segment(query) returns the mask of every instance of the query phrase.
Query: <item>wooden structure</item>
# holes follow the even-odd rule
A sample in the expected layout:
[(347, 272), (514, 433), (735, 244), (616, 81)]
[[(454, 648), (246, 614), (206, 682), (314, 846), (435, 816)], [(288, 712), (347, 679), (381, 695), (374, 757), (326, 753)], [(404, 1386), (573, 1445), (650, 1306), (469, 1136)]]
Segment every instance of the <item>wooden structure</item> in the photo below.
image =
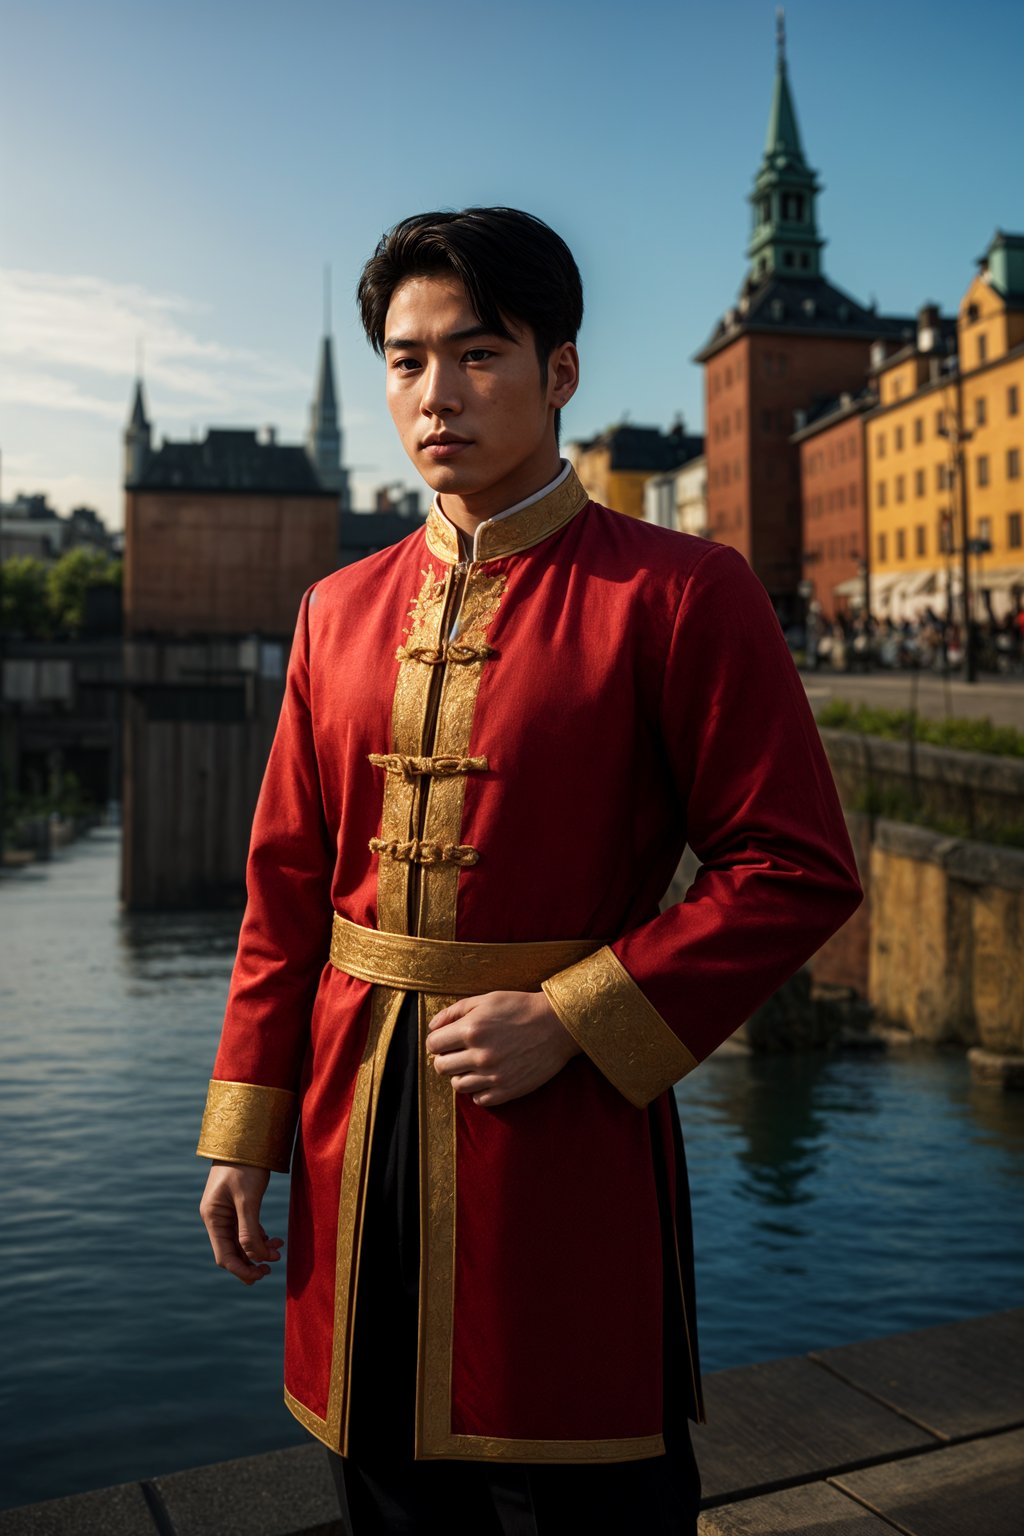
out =
[[(1024, 1489), (1024, 1308), (984, 1317), (705, 1376), (709, 1423), (692, 1432), (704, 1486), (703, 1536), (1020, 1536)], [(318, 1444), (300, 1446), (0, 1512), (0, 1536), (154, 1536), (176, 1532), (210, 1536), (245, 1530), (256, 1536), (346, 1536), (325, 1454)]]

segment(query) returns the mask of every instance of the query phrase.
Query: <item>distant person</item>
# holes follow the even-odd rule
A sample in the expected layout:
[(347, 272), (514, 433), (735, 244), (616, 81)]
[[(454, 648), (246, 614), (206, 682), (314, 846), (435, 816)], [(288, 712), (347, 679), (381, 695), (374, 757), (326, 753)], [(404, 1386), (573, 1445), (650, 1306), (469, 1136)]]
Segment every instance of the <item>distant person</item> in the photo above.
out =
[[(573, 255), (550, 227), (521, 211), (496, 208), (413, 216), (384, 236), (362, 273), (358, 298), (368, 339), (385, 360), (386, 398), (405, 451), (436, 496), (425, 523), (397, 545), (319, 579), (302, 597), (278, 727), (253, 823), (244, 918), (198, 1152), (214, 1161), (201, 1207), (218, 1263), (249, 1285), (270, 1272), (283, 1244), (259, 1224), (269, 1170), (291, 1171), (284, 1397), (295, 1417), (327, 1446), (351, 1536), (382, 1532), (694, 1534), (700, 1487), (686, 1420), (702, 1418), (687, 1180), (674, 1088), (847, 919), (862, 898), (845, 825), (813, 717), (770, 602), (735, 550), (626, 517), (593, 502), (558, 449), (558, 415), (577, 391), (582, 290)], [(684, 901), (658, 912), (687, 840), (703, 865)]]

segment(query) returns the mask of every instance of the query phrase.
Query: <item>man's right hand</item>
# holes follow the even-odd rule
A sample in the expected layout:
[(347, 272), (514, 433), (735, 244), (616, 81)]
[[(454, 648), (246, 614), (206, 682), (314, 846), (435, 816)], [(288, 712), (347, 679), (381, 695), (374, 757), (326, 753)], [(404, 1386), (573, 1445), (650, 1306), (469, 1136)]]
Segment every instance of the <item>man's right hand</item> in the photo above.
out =
[(282, 1237), (268, 1238), (259, 1220), (261, 1201), (270, 1178), (270, 1170), (215, 1160), (211, 1168), (199, 1209), (208, 1233), (217, 1265), (237, 1276), (244, 1283), (249, 1286), (270, 1273), (270, 1265), (281, 1258)]

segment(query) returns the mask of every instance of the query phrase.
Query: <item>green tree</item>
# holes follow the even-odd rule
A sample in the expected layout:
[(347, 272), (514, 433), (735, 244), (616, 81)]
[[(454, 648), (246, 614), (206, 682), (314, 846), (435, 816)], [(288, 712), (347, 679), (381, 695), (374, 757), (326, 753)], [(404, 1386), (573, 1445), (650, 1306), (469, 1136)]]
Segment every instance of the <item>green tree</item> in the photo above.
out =
[(49, 634), (51, 627), (51, 617), (49, 604), (47, 567), (43, 561), (33, 556), (13, 556), (0, 564), (0, 621), (4, 634), (28, 639), (41, 638)]
[(65, 552), (48, 571), (48, 593), (53, 622), (59, 632), (76, 632), (82, 628), (85, 611), (85, 594), (90, 588), (101, 585), (121, 585), (122, 562), (97, 551), (78, 548)]

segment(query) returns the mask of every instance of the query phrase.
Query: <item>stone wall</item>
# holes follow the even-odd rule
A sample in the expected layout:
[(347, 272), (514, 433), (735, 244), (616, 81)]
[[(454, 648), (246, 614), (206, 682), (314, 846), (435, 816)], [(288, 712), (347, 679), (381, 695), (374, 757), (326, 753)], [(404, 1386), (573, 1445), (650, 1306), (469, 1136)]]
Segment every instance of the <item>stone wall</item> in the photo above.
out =
[(1020, 1053), (1024, 1045), (1024, 851), (952, 839), (916, 826), (881, 820), (875, 824), (870, 866), (872, 912), (868, 996), (879, 1019), (905, 1027), (924, 1040), (982, 1046), (993, 1052)]
[(936, 747), (919, 742), (891, 740), (862, 733), (825, 728), (820, 732), (844, 806), (886, 814), (886, 801), (894, 797), (941, 826), (942, 818), (953, 818), (963, 823), (966, 835), (983, 839), (987, 833), (1015, 824), (1024, 828), (1024, 759)]

